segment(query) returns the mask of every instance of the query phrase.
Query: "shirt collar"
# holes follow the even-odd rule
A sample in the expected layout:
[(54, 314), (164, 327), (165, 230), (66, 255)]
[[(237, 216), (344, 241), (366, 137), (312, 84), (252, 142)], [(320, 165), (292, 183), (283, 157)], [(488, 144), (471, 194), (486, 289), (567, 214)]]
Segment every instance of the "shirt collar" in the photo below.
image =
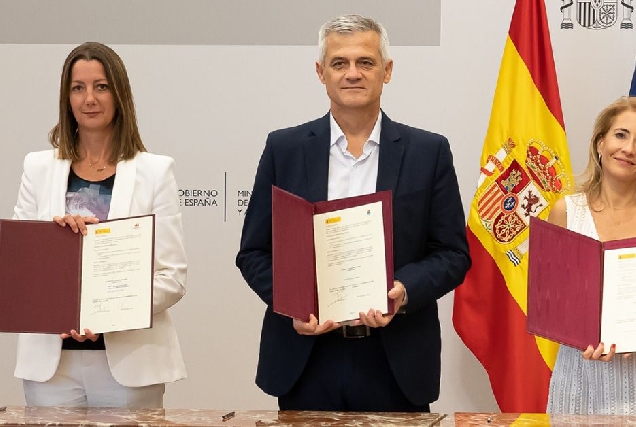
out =
[[(339, 126), (330, 111), (329, 115), (330, 119), (330, 147), (342, 140), (344, 142), (344, 134)], [(380, 144), (381, 124), (382, 120), (381, 119), (382, 115), (379, 111), (378, 117), (370, 135), (369, 136), (368, 141), (371, 141), (379, 145)]]

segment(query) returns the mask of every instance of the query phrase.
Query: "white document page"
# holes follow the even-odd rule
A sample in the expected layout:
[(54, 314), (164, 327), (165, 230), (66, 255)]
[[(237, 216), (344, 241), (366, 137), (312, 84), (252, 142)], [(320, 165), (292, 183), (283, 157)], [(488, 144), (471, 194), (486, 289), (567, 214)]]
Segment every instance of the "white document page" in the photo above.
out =
[(80, 303), (80, 334), (86, 327), (94, 333), (98, 333), (147, 328), (151, 326), (152, 306), (152, 298), (153, 216), (144, 216), (87, 225), (89, 233), (83, 237), (82, 260), (82, 283)]
[(622, 248), (605, 251), (604, 264), (603, 292), (601, 318), (601, 340), (605, 345), (607, 353), (611, 344), (616, 344), (616, 351), (621, 353), (626, 352), (636, 352), (636, 248)]
[(327, 320), (341, 322), (359, 318), (359, 312), (366, 312), (370, 309), (380, 310), (384, 313), (388, 312), (387, 301), (387, 284), (382, 202), (368, 204), (323, 214), (314, 215), (314, 240), (316, 256), (316, 267), (319, 322), (323, 323)]

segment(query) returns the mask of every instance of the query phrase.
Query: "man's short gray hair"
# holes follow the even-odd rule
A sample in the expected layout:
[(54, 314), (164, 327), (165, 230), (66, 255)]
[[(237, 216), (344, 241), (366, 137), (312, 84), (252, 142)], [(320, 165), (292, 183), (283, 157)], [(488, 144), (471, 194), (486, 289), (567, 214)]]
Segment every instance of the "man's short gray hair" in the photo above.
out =
[(348, 14), (336, 18), (329, 21), (322, 25), (319, 31), (319, 63), (324, 64), (326, 49), (326, 38), (330, 33), (345, 34), (351, 34), (356, 32), (375, 31), (380, 37), (380, 49), (383, 65), (389, 60), (389, 42), (388, 35), (385, 29), (381, 24), (370, 18), (352, 14)]

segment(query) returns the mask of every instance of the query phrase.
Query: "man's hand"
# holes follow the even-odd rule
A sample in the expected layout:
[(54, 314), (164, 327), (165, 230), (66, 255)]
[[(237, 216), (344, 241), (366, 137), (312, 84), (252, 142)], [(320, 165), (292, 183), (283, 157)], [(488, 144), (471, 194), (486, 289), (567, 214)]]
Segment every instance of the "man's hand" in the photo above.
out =
[(304, 322), (297, 319), (293, 319), (293, 326), (296, 331), (302, 335), (320, 335), (331, 331), (340, 327), (340, 324), (329, 320), (322, 324), (318, 324), (317, 318), (312, 314), (310, 314), (309, 322)]
[[(391, 321), (395, 315), (390, 315), (384, 316), (381, 311), (372, 309), (371, 309), (366, 313), (360, 312), (360, 317), (359, 321), (356, 321), (356, 324), (363, 324), (374, 328), (387, 326)], [(395, 308), (394, 313), (397, 313), (404, 302), (406, 294), (404, 285), (400, 281), (394, 280), (394, 287), (388, 292), (388, 296), (394, 303)]]

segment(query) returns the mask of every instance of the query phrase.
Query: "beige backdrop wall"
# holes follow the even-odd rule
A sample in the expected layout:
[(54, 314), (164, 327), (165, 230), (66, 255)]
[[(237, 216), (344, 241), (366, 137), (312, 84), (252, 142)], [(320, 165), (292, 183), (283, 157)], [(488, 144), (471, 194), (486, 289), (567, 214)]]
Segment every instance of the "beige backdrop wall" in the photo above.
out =
[[(173, 156), (177, 162), (177, 178), (181, 191), (189, 265), (188, 294), (172, 309), (190, 377), (167, 388), (166, 407), (245, 409), (276, 407), (276, 400), (264, 394), (253, 384), (263, 305), (244, 283), (234, 263), (244, 213), (256, 166), (268, 131), (310, 120), (328, 111), (328, 101), (313, 69), (317, 51), (313, 45), (319, 23), (336, 14), (356, 11), (373, 15), (386, 24), (393, 41), (394, 75), (383, 96), (383, 109), (395, 120), (445, 134), (451, 142), (464, 203), (468, 207), (476, 185), (479, 158), (488, 121), (501, 56), (515, 0), (462, 0), (425, 2), (428, 9), (418, 10), (420, 2), (408, 1), (354, 3), (338, 2), (305, 17), (290, 12), (282, 0), (261, 26), (253, 28), (245, 18), (250, 1), (236, 3), (207, 0), (178, 2), (191, 22), (178, 24), (170, 9), (175, 4), (163, 1), (164, 8), (138, 7), (133, 17), (101, 2), (79, 1), (24, 2), (17, 0), (0, 0), (0, 144), (2, 154), (0, 172), (0, 217), (11, 217), (20, 179), (22, 159), (27, 152), (47, 148), (46, 134), (56, 120), (59, 74), (63, 60), (72, 47), (115, 26), (117, 34), (154, 34), (158, 42), (141, 37), (124, 40), (113, 37), (100, 40), (111, 44), (127, 65), (136, 101), (142, 135), (149, 150)], [(563, 1), (546, 0), (566, 125), (574, 171), (583, 170), (591, 124), (599, 109), (628, 90), (636, 56), (636, 32), (615, 26), (602, 30), (590, 30), (574, 22), (574, 29), (561, 30)], [(484, 370), (456, 336), (451, 323), (452, 294), (439, 301), (443, 338), (442, 393), (432, 409), (439, 412), (497, 410)], [(21, 382), (13, 378), (16, 338), (10, 334), (0, 334), (0, 405), (23, 405)], [(218, 12), (205, 19), (187, 7)], [(285, 35), (298, 34), (298, 43), (290, 43)], [(251, 8), (252, 19), (268, 15)], [(60, 29), (49, 34), (51, 22)], [(495, 348), (491, 351), (508, 352), (507, 348)], [(482, 333), (476, 324), (474, 334)]]

